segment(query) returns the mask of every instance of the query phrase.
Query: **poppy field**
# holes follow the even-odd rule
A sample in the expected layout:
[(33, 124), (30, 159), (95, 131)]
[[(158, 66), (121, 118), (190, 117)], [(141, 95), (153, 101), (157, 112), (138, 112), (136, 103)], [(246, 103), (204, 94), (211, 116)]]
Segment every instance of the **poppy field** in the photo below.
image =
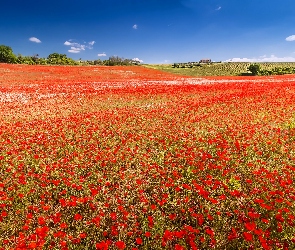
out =
[(38, 66), (0, 64), (0, 249), (176, 249), (295, 249), (295, 75), (253, 77), (186, 77), (137, 66), (124, 67)]

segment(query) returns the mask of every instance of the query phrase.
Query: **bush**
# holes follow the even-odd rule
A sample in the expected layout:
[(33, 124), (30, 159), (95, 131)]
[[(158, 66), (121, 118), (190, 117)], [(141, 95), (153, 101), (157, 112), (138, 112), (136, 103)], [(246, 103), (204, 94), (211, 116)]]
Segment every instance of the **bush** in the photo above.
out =
[(11, 47), (4, 45), (0, 45), (0, 63), (15, 63), (16, 61), (16, 56), (14, 55)]
[(260, 71), (260, 65), (258, 64), (251, 64), (248, 68), (248, 69), (252, 74), (253, 75), (259, 75)]

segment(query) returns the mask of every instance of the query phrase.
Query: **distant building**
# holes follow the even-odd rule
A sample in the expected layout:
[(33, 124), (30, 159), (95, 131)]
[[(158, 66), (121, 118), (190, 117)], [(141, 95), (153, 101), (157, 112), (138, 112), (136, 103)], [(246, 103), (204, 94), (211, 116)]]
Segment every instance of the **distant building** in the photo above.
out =
[(201, 63), (211, 63), (212, 62), (211, 59), (202, 59), (198, 62)]

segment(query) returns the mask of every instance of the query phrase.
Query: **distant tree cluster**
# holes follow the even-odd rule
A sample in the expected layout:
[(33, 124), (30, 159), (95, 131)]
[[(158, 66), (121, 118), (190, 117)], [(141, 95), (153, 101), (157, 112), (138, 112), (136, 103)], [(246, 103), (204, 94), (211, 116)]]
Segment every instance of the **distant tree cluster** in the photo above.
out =
[(139, 65), (141, 62), (134, 60), (130, 59), (126, 59), (116, 56), (112, 56), (108, 59), (103, 61), (99, 59), (97, 60), (88, 60), (84, 61), (81, 59), (76, 61), (71, 58), (67, 57), (66, 54), (52, 53), (46, 58), (42, 58), (37, 54), (30, 56), (24, 56), (20, 54), (16, 56), (13, 52), (12, 48), (8, 46), (4, 45), (0, 45), (0, 63), (28, 64), (31, 65), (103, 65), (107, 66), (126, 65)]
[(222, 63), (220, 62), (212, 62), (212, 61), (208, 59), (209, 60), (201, 60), (198, 62), (194, 62), (178, 63), (174, 63), (172, 66), (172, 68), (189, 68), (200, 67), (208, 65), (216, 64), (217, 63)]
[(108, 59), (103, 61), (99, 59), (97, 60), (90, 60), (84, 61), (80, 60), (80, 64), (85, 65), (98, 65), (113, 66), (117, 66), (121, 65), (122, 66), (135, 65), (139, 65), (140, 63), (139, 61), (132, 59), (125, 59), (121, 57), (116, 56), (112, 56)]
[(259, 64), (255, 63), (256, 64), (251, 64), (248, 68), (248, 69), (252, 74), (253, 75), (259, 75), (263, 76), (272, 75), (278, 75), (291, 74), (295, 74), (295, 68), (293, 67), (276, 67), (272, 69), (261, 69), (261, 67)]

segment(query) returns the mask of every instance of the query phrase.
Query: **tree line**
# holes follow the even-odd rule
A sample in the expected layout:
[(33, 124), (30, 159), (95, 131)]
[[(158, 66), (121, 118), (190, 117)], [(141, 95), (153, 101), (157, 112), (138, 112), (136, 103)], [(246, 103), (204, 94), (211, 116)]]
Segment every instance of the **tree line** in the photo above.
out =
[(261, 69), (261, 67), (259, 64), (255, 63), (256, 64), (251, 64), (248, 68), (252, 75), (259, 75), (263, 76), (274, 75), (294, 74), (295, 74), (295, 68), (293, 67), (276, 67), (273, 69), (268, 70), (266, 69)]
[(39, 57), (38, 53), (32, 56), (24, 56), (20, 54), (16, 55), (13, 52), (12, 47), (4, 45), (0, 45), (0, 63), (24, 64), (35, 65), (104, 65), (108, 66), (125, 65), (139, 65), (141, 62), (131, 59), (126, 59), (116, 56), (112, 56), (105, 60), (99, 60), (101, 59), (93, 60), (74, 60), (66, 55), (67, 54), (52, 53), (46, 58)]

